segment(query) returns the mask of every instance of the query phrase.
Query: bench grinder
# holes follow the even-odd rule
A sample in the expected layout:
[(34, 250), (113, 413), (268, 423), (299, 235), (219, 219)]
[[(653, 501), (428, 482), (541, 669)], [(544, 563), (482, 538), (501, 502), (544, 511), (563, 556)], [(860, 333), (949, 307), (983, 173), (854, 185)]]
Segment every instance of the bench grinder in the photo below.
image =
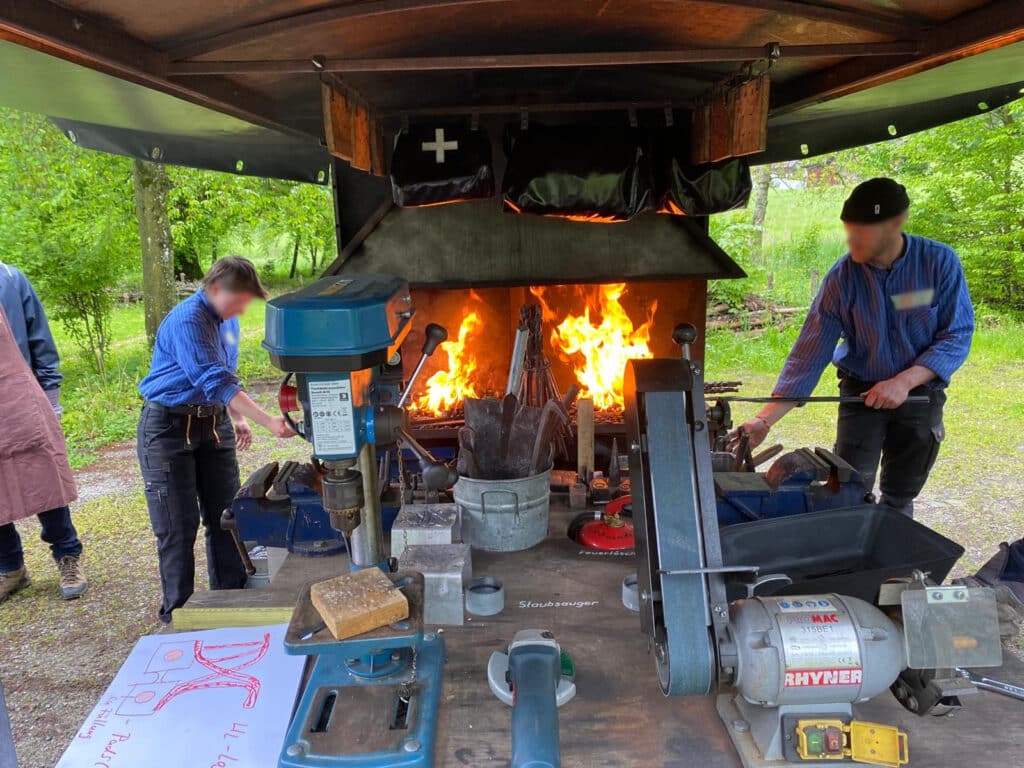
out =
[[(935, 611), (953, 609), (932, 625), (941, 631), (929, 633), (926, 620), (911, 627), (907, 614), (908, 596), (924, 607), (926, 590), (906, 590), (902, 610), (885, 611), (860, 599), (832, 594), (755, 598), (757, 585), (787, 577), (778, 574), (758, 577), (756, 566), (724, 566), (720, 547), (701, 367), (685, 354), (697, 335), (693, 325), (678, 325), (672, 338), (684, 348), (684, 359), (635, 360), (628, 363), (624, 381), (625, 415), (632, 484), (641, 626), (653, 649), (660, 686), (666, 695), (718, 695), (718, 710), (745, 766), (831, 765), (845, 760), (897, 768), (908, 761), (906, 735), (889, 725), (856, 721), (850, 705), (870, 699), (894, 683), (918, 647), (945, 645), (995, 650), (980, 661), (999, 664), (994, 602), (987, 591), (935, 586), (927, 590), (927, 602), (935, 601)], [(749, 599), (728, 603), (725, 578), (746, 581)], [(946, 644), (943, 630), (959, 621), (959, 635)]]
[[(402, 408), (426, 359), (448, 335), (439, 325), (427, 325), (422, 355), (403, 392), (389, 383), (401, 379), (400, 346), (410, 331), (415, 310), (407, 282), (398, 277), (371, 273), (327, 278), (267, 303), (265, 347), (273, 364), (286, 373), (281, 399), (282, 411), (299, 434), (311, 444), (322, 504), (333, 528), (345, 535), (353, 568), (386, 567), (383, 546), (377, 449), (398, 443), (422, 452), (404, 430)], [(314, 766), (431, 766), (444, 656), (443, 640), (437, 634), (424, 632), (422, 619), (423, 579), (419, 573), (390, 574), (410, 602), (409, 620), (337, 642), (324, 627), (309, 599), (308, 587), (301, 596), (284, 641), (288, 653), (315, 657), (286, 738), (279, 765), (291, 768)], [(424, 480), (446, 487), (456, 479), (452, 469), (425, 456)], [(295, 419), (289, 411), (300, 408), (301, 416)]]

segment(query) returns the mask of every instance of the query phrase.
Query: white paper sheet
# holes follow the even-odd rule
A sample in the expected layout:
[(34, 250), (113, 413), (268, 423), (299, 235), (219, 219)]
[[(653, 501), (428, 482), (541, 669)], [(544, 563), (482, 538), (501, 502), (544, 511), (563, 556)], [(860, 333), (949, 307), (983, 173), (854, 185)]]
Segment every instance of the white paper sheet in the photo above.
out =
[(142, 637), (57, 764), (59, 768), (275, 768), (292, 710), (305, 657), (287, 656), (283, 650), (284, 625), (252, 628), (235, 628)]

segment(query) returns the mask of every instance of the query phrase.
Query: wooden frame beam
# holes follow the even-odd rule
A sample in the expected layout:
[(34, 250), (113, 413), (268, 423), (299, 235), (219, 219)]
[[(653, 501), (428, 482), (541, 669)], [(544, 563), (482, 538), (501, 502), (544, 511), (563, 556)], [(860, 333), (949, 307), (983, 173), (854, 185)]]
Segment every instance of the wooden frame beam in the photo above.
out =
[[(167, 52), (170, 61), (181, 61), (275, 35), (288, 33), (323, 24), (387, 14), (396, 14), (442, 7), (508, 2), (514, 0), (359, 0), (350, 2), (290, 15), (243, 26), (206, 37), (197, 38), (174, 47)], [(737, 5), (871, 32), (897, 38), (915, 37), (919, 25), (888, 15), (859, 11), (801, 0), (690, 0), (688, 1), (720, 5)]]
[(167, 51), (170, 61), (178, 61), (261, 39), (274, 35), (296, 31), (310, 27), (339, 21), (443, 7), (504, 2), (512, 2), (512, 0), (358, 0), (354, 2), (350, 0), (342, 4), (276, 18), (268, 21), (251, 24), (214, 35), (186, 42)]
[(86, 15), (75, 13), (45, 0), (0, 0), (0, 38), (49, 54), (238, 118), (245, 121), (291, 134), (297, 132), (275, 121), (271, 104), (262, 97), (237, 84), (221, 78), (205, 78), (197, 84), (179, 79), (172, 81), (167, 78), (168, 60), (165, 55), (137, 39)]
[(868, 60), (863, 58), (844, 62), (827, 70), (810, 74), (789, 83), (779, 85), (773, 93), (772, 116), (785, 114), (809, 105), (831, 100), (921, 72), (953, 61), (1024, 40), (1024, 3), (1019, 0), (997, 0), (975, 10), (960, 15), (942, 25), (924, 33), (920, 40), (920, 53), (913, 58), (885, 57)]
[[(767, 46), (672, 50), (577, 53), (503, 54), (492, 55), (351, 59), (336, 59), (178, 62), (170, 64), (168, 71), (170, 76), (195, 76), (265, 74), (404, 72), (583, 67), (605, 67), (647, 65), (740, 62), (768, 58)], [(784, 46), (780, 48), (782, 58), (843, 58), (902, 55), (915, 55), (919, 49), (917, 42), (831, 44)]]
[(916, 18), (912, 20), (902, 19), (896, 16), (856, 10), (825, 4), (800, 0), (729, 0), (722, 5), (741, 6), (866, 31), (897, 38), (915, 37), (919, 34), (921, 25)]

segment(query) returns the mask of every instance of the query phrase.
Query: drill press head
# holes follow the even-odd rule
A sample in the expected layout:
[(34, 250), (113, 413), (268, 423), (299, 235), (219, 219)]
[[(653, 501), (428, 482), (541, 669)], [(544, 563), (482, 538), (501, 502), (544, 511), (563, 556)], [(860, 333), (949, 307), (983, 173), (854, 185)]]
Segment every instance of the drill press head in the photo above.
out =
[[(415, 310), (406, 280), (390, 275), (356, 274), (343, 277), (327, 277), (295, 292), (271, 300), (266, 307), (266, 335), (263, 345), (275, 366), (287, 374), (283, 388), (294, 378), (294, 397), (280, 397), (282, 403), (292, 399), (302, 409), (302, 418), (293, 423), (299, 433), (313, 445), (313, 458), (322, 463), (325, 473), (322, 479), (323, 505), (336, 529), (348, 535), (360, 524), (360, 511), (365, 504), (362, 474), (355, 468), (359, 454), (367, 446), (393, 442), (395, 408), (386, 409), (375, 385), (384, 366), (400, 364), (399, 347), (409, 332)], [(378, 421), (383, 433), (377, 433)]]

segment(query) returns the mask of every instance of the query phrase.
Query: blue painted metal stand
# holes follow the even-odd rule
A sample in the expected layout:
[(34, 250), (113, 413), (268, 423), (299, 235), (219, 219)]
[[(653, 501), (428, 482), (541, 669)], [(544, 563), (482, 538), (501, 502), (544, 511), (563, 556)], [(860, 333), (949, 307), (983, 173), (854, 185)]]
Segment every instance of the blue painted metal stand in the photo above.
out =
[[(416, 662), (415, 682), (411, 684), (416, 699), (410, 708), (410, 719), (405, 728), (392, 730), (394, 748), (382, 750), (349, 754), (317, 754), (314, 740), (309, 738), (309, 724), (313, 715), (323, 710), (325, 698), (346, 687), (400, 687), (412, 677), (412, 648), (399, 653), (401, 660), (391, 671), (370, 676), (354, 673), (364, 659), (355, 664), (338, 655), (322, 655), (317, 657), (287, 735), (279, 763), (280, 768), (431, 768), (434, 764), (433, 756), (436, 738), (445, 653), (443, 639), (431, 631), (415, 646)], [(347, 721), (353, 713), (337, 708), (326, 727), (346, 729), (360, 727)], [(390, 661), (392, 652), (384, 655)]]

